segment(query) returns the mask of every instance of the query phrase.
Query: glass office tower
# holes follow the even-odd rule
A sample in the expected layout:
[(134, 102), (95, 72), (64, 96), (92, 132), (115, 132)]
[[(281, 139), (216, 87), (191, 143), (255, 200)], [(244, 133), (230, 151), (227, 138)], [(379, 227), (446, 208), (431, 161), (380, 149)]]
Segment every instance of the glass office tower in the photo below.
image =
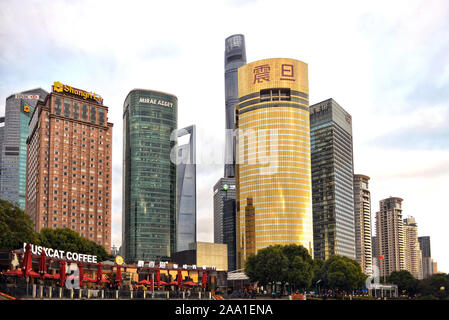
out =
[(310, 107), (311, 154), (312, 164), (313, 219), (314, 231), (314, 258), (325, 260), (334, 255), (342, 255), (355, 260), (354, 198), (353, 189), (353, 150), (351, 117), (334, 99), (328, 99)]
[(176, 144), (176, 137), (171, 137), (172, 132), (177, 129), (177, 97), (170, 94), (149, 90), (134, 89), (128, 95), (124, 102), (123, 127), (123, 192), (122, 245), (123, 253), (126, 262), (132, 262), (138, 260), (153, 260), (168, 259), (176, 249), (176, 219), (177, 189), (176, 184), (177, 178), (175, 161), (171, 161), (171, 152)]
[(236, 123), (238, 131), (236, 152), (237, 158), (237, 207), (236, 231), (237, 239), (237, 269), (243, 268), (248, 255), (255, 254), (260, 249), (273, 245), (299, 244), (305, 247), (312, 254), (313, 240), (310, 147), (308, 93), (308, 65), (298, 60), (280, 58), (261, 60), (240, 67), (238, 72), (239, 96), (239, 103), (236, 109)]
[(225, 149), (225, 164), (224, 177), (226, 178), (235, 177), (235, 139), (231, 131), (235, 128), (235, 108), (238, 102), (238, 68), (246, 63), (246, 58), (245, 41), (244, 36), (240, 34), (236, 34), (225, 39), (225, 93), (226, 115), (226, 126)]
[(223, 228), (224, 201), (231, 200), (235, 201), (236, 197), (236, 183), (235, 178), (221, 178), (214, 186), (213, 190), (214, 196), (213, 195), (214, 225), (214, 243), (224, 243)]
[(43, 101), (48, 93), (44, 90), (40, 88), (36, 88), (11, 95), (6, 99), (4, 129), (4, 136), (1, 150), (0, 193), (0, 199), (6, 200), (10, 202), (18, 204), (20, 208), (25, 209), (26, 179), (27, 146), (26, 141), (29, 134), (28, 123), (38, 100)]
[(177, 243), (177, 251), (189, 250), (189, 244), (196, 242), (196, 127), (193, 125), (178, 130), (178, 138), (184, 137), (188, 137), (188, 143), (181, 145), (178, 144), (177, 151), (177, 210), (177, 225), (176, 229), (177, 233), (176, 239)]

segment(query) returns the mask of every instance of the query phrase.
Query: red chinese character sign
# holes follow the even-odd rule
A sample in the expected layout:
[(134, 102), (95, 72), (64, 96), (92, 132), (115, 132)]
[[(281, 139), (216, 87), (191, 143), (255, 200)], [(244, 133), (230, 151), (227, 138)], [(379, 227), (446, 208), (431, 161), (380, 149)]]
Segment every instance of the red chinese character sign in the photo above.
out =
[(261, 65), (254, 67), (253, 71), (254, 75), (254, 79), (253, 84), (256, 83), (260, 83), (264, 81), (270, 81), (270, 66), (266, 64), (265, 65)]
[(281, 76), (280, 80), (295, 81), (294, 74), (294, 65), (292, 64), (282, 64), (281, 67)]
[(239, 76), (239, 97), (255, 93), (261, 90), (277, 88), (286, 88), (308, 94), (308, 65), (298, 60), (282, 58), (276, 58), (274, 59), (267, 59), (261, 60), (241, 66), (238, 70)]

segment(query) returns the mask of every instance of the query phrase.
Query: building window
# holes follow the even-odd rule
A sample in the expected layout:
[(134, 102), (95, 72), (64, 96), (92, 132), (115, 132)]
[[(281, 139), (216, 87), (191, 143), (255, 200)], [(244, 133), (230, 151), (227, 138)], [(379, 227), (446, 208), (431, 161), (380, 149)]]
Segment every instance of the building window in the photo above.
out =
[[(61, 98), (57, 97), (55, 97), (55, 100), (54, 111), (56, 115), (60, 115), (61, 113)], [(56, 120), (56, 122), (59, 122), (59, 120)]]
[(64, 116), (66, 117), (70, 117), (70, 101), (68, 100), (64, 100)]
[[(77, 120), (79, 119), (79, 103), (77, 102), (73, 102), (73, 111), (72, 109), (73, 118)], [(73, 131), (77, 132), (76, 130)], [(76, 125), (75, 123), (74, 125)]]
[(90, 106), (90, 122), (92, 123), (96, 123), (96, 107), (94, 106)]
[[(82, 120), (87, 121), (88, 119), (88, 106), (86, 104), (82, 104), (82, 112), (81, 117), (82, 115)], [(85, 132), (82, 133), (85, 134)]]
[(266, 89), (260, 91), (260, 100), (261, 102), (268, 101), (280, 101), (278, 100), (285, 101), (290, 101), (291, 99), (290, 89)]
[(105, 119), (104, 113), (104, 109), (99, 108), (98, 110), (99, 122), (100, 125), (104, 125)]

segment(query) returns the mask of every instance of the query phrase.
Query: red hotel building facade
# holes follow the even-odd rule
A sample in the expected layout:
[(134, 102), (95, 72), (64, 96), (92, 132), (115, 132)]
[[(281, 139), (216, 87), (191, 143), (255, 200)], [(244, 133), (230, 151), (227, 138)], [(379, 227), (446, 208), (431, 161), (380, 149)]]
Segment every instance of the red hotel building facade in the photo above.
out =
[(55, 82), (52, 91), (43, 102), (39, 102), (34, 110), (29, 123), (30, 132), (27, 141), (27, 154), (26, 211), (31, 217), (38, 233), (43, 227), (56, 228), (70, 228), (82, 236), (103, 246), (109, 253), (111, 248), (111, 193), (112, 171), (112, 123), (107, 122), (108, 107), (104, 106), (100, 96), (59, 83)]

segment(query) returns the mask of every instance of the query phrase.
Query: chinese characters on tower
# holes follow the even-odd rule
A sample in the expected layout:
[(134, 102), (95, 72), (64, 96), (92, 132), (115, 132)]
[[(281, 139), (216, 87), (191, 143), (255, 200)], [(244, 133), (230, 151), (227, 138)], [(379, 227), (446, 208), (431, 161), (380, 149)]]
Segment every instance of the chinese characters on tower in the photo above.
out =
[[(253, 84), (257, 83), (268, 82), (270, 81), (270, 65), (266, 64), (254, 67), (253, 71), (254, 77)], [(294, 65), (292, 64), (282, 64), (281, 67), (281, 77), (278, 79), (280, 80), (295, 81), (294, 76)]]

